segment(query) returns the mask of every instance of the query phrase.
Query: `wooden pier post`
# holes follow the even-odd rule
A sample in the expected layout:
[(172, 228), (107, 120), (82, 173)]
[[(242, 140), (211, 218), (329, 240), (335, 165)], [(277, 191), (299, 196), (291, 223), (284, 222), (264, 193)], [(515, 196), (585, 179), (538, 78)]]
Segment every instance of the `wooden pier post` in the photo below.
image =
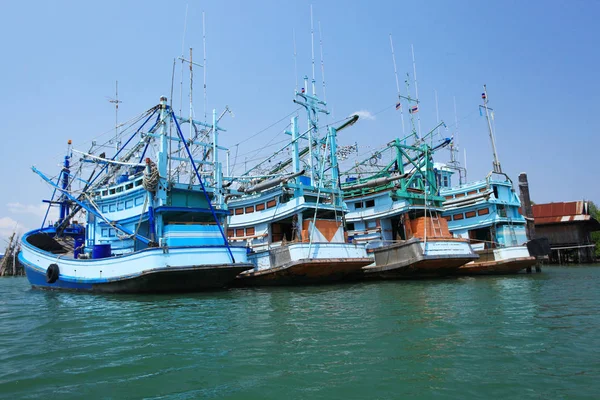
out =
[[(526, 231), (527, 239), (530, 240), (534, 239), (536, 236), (535, 231), (535, 227), (534, 218), (530, 196), (527, 174), (523, 172), (518, 176), (519, 184), (519, 188), (521, 204), (524, 215), (526, 219)], [(540, 260), (535, 266), (536, 272), (541, 272)], [(531, 267), (527, 267), (527, 273), (532, 273)]]

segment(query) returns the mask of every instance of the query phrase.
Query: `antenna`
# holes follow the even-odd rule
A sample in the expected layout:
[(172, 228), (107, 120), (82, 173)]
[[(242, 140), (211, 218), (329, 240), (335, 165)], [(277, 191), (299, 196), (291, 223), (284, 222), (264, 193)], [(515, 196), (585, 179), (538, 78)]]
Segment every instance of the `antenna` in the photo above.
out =
[(296, 40), (295, 29), (293, 29), (293, 34), (294, 58), (294, 68), (295, 84), (295, 88), (296, 94), (298, 91), (298, 82), (297, 63), (297, 57)]
[(324, 67), (323, 48), (321, 26), (320, 20), (319, 22), (318, 20), (319, 36), (320, 47), (321, 65), (322, 80), (323, 94), (323, 100), (326, 101), (326, 91), (325, 76)]
[[(415, 92), (417, 105), (419, 104), (418, 85), (417, 80), (416, 65), (414, 53), (414, 47), (411, 43), (411, 47), (413, 66), (414, 81), (415, 87)], [(418, 127), (419, 138), (421, 138), (421, 128), (420, 119), (419, 115), (417, 115)]]
[(392, 34), (390, 33), (389, 35), (393, 62), (395, 78), (396, 82), (398, 99), (398, 103), (396, 105), (396, 109), (400, 108), (402, 127), (402, 131), (403, 137), (406, 136), (405, 132), (405, 128), (403, 115), (403, 111), (401, 105), (401, 98), (399, 81), (398, 76), (396, 63), (393, 43), (392, 38)]
[(311, 33), (311, 44), (312, 66), (312, 92), (313, 96), (316, 96), (315, 79), (315, 66), (314, 45), (314, 31), (313, 16), (313, 12), (312, 3), (310, 6), (310, 11)]
[[(452, 141), (449, 146), (450, 156), (450, 160), (447, 164), (449, 167), (457, 171), (459, 175), (459, 184), (461, 185), (466, 182), (466, 177), (467, 175), (466, 166), (461, 168), (460, 163), (457, 159), (457, 154), (459, 153), (458, 144), (458, 121), (457, 114), (456, 99), (453, 95), (454, 114), (455, 122), (455, 130)], [(466, 149), (465, 151), (465, 164), (466, 162)]]
[[(434, 90), (435, 95), (436, 113), (436, 120), (437, 124), (439, 125), (439, 116), (438, 99), (437, 90)], [(437, 131), (438, 136), (439, 134), (439, 126), (438, 126)]]
[(183, 67), (184, 59), (185, 39), (187, 27), (187, 22), (188, 8), (189, 4), (186, 4), (186, 9), (184, 21), (184, 27), (182, 39), (182, 47), (181, 56), (180, 58), (182, 63), (181, 66), (180, 92), (180, 105), (179, 114), (182, 115), (182, 111), (181, 106), (182, 108), (183, 88), (183, 73), (184, 75)]
[(493, 162), (493, 172), (498, 173), (502, 173), (501, 165), (498, 159), (496, 147), (495, 140), (489, 113), (491, 110), (493, 113), (493, 110), (487, 106), (488, 102), (486, 84), (483, 85), (484, 91), (482, 94), (483, 104), (480, 108), (484, 108), (486, 113), (486, 119), (488, 124), (490, 140), (491, 140), (494, 161)]
[(116, 86), (115, 97), (114, 99), (110, 98), (109, 97), (109, 102), (115, 104), (115, 147), (116, 151), (118, 151), (120, 146), (120, 142), (118, 136), (118, 111), (119, 103), (123, 103), (118, 98), (118, 81), (116, 81)]
[(193, 117), (193, 66), (192, 49), (190, 46), (190, 57), (189, 61), (190, 77), (190, 82), (189, 105), (189, 117), (190, 131), (189, 136), (190, 140), (193, 140), (193, 121), (192, 123)]
[(207, 117), (207, 92), (206, 69), (206, 45), (205, 22), (205, 13), (204, 10), (202, 14), (203, 36), (203, 72), (203, 77), (204, 83), (203, 81), (204, 97), (204, 119), (206, 123)]

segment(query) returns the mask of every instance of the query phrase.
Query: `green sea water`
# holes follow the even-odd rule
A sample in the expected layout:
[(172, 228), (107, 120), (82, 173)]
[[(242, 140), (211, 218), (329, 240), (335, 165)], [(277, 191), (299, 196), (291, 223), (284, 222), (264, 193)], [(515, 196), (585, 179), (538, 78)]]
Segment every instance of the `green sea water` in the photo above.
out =
[(595, 399), (600, 398), (600, 266), (544, 267), (542, 274), (415, 281), (376, 282), (289, 288), (244, 289), (186, 295), (98, 295), (32, 290), (25, 278), (0, 278), (0, 399), (185, 399), (208, 398), (245, 399), (372, 399), (427, 398), (478, 399)]

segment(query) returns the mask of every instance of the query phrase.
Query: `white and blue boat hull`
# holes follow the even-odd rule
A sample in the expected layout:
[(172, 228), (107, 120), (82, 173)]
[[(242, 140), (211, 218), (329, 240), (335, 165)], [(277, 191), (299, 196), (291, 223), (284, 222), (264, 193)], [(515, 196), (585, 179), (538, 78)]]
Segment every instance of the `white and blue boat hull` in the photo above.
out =
[[(252, 268), (252, 264), (247, 263), (246, 248), (231, 247), (232, 254), (237, 262), (233, 263), (225, 246), (150, 248), (124, 255), (98, 259), (76, 259), (70, 256), (53, 253), (39, 249), (27, 242), (26, 234), (18, 260), (24, 265), (27, 277), (33, 287), (38, 288), (113, 293), (134, 293), (187, 292), (221, 288), (227, 286), (239, 273)], [(59, 271), (57, 279), (53, 282), (46, 277), (51, 265), (55, 265)]]

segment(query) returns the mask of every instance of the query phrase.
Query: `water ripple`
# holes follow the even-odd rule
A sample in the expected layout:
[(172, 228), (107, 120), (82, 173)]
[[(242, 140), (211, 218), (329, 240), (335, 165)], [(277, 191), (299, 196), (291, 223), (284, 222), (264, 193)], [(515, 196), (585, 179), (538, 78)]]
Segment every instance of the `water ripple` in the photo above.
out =
[(600, 294), (595, 288), (600, 275), (600, 268), (582, 267), (578, 268), (545, 268), (543, 274), (405, 282), (380, 282), (294, 288), (244, 289), (190, 295), (144, 296), (89, 295), (31, 290), (24, 278), (0, 279), (0, 398), (13, 399), (59, 398), (68, 399), (144, 398), (149, 399), (250, 398), (413, 398), (594, 398), (598, 392), (600, 319), (597, 310)]

